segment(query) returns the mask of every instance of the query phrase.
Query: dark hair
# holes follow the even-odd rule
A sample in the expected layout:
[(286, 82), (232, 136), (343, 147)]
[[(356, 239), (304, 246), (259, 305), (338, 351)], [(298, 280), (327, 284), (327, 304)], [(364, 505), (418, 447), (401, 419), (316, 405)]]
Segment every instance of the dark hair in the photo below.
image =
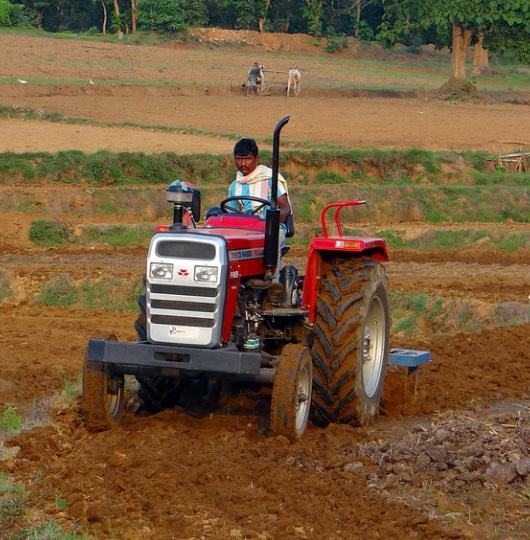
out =
[(256, 141), (253, 139), (243, 138), (236, 143), (234, 149), (234, 156), (245, 156), (250, 153), (257, 158), (258, 154), (258, 147)]

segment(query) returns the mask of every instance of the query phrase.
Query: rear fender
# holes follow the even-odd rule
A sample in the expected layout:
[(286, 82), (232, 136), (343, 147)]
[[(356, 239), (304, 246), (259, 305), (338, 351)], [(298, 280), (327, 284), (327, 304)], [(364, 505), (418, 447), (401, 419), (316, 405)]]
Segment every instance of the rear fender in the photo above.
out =
[(338, 237), (314, 238), (311, 244), (307, 262), (303, 287), (302, 308), (308, 310), (308, 317), (311, 322), (315, 322), (316, 314), (316, 303), (318, 299), (318, 292), (324, 268), (328, 261), (335, 257), (370, 257), (381, 262), (385, 262), (389, 260), (385, 241), (380, 238), (366, 238), (344, 237)]

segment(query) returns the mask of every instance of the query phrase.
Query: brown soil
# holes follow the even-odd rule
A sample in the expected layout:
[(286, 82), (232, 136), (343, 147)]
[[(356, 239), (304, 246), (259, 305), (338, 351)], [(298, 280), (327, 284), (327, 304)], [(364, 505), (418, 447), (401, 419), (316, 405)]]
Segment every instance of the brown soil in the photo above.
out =
[[(66, 273), (75, 280), (111, 275), (134, 281), (143, 273), (145, 249), (35, 248), (26, 238), (33, 215), (15, 211), (0, 216), (3, 233), (0, 269), (12, 277), (13, 296), (0, 306), (2, 364), (0, 405), (13, 405), (39, 426), (5, 442), (0, 468), (31, 490), (31, 510), (25, 519), (29, 525), (53, 518), (68, 529), (87, 531), (101, 539), (381, 539), (524, 539), (530, 535), (528, 500), (530, 445), (530, 323), (472, 333), (440, 336), (428, 331), (413, 341), (394, 335), (392, 346), (432, 351), (432, 362), (418, 369), (418, 380), (395, 369), (387, 378), (381, 413), (374, 426), (363, 428), (335, 425), (324, 430), (311, 425), (302, 441), (292, 445), (268, 431), (269, 397), (266, 392), (252, 392), (200, 417), (173, 410), (150, 417), (134, 416), (134, 398), (120, 428), (89, 434), (82, 425), (76, 400), (64, 400), (65, 381), (78, 380), (89, 336), (114, 332), (120, 340), (134, 340), (134, 314), (49, 308), (35, 305), (35, 290), (50, 277)], [(527, 105), (452, 104), (415, 97), (357, 98), (306, 85), (297, 100), (275, 95), (246, 98), (240, 89), (241, 75), (258, 55), (276, 54), (280, 45), (270, 35), (268, 45), (251, 45), (248, 49), (207, 49), (179, 44), (162, 48), (0, 36), (3, 53), (0, 77), (24, 78), (28, 83), (0, 84), (0, 103), (98, 121), (151, 125), (152, 130), (129, 127), (101, 127), (12, 119), (0, 120), (0, 151), (55, 151), (64, 149), (130, 151), (231, 152), (233, 141), (221, 136), (226, 132), (266, 138), (280, 117), (292, 115), (283, 135), (291, 142), (308, 140), (347, 147), (416, 148), (496, 151), (500, 140), (518, 140), (530, 131)], [(529, 253), (507, 256), (483, 246), (472, 252), (434, 253), (393, 252), (387, 267), (392, 291), (421, 291), (448, 299), (458, 297), (489, 305), (499, 302), (527, 302), (530, 292)], [(283, 64), (320, 61), (314, 50), (300, 36), (289, 49), (283, 44)], [(87, 216), (80, 206), (60, 219), (109, 222), (109, 216)], [(157, 132), (160, 125), (207, 131), (209, 135)], [(226, 55), (211, 64), (208, 81), (193, 62), (211, 61), (224, 51)], [(186, 87), (147, 86), (154, 81), (198, 82)], [(296, 248), (288, 256), (303, 266), (304, 249)], [(32, 77), (64, 81), (53, 85), (32, 83)], [(40, 186), (37, 197), (45, 199), (54, 187)]]

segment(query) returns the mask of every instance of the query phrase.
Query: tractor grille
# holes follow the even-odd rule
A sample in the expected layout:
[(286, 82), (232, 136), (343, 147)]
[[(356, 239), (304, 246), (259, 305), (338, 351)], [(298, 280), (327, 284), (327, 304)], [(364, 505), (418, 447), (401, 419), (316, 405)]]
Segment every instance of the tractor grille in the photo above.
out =
[(151, 302), (151, 309), (165, 309), (185, 311), (193, 311), (207, 313), (213, 313), (217, 310), (215, 304), (203, 304), (192, 302), (188, 302), (168, 300), (159, 300), (153, 299)]
[(173, 325), (190, 327), (211, 328), (215, 325), (215, 320), (193, 319), (185, 318), (181, 317), (161, 316), (156, 316), (156, 315), (151, 318), (153, 324), (169, 325)]
[(188, 286), (188, 287), (183, 286), (167, 285), (152, 284), (151, 289), (151, 293), (156, 293), (174, 295), (188, 295), (207, 298), (215, 298), (218, 294), (218, 288), (209, 288)]
[[(148, 339), (154, 343), (175, 344), (211, 348), (219, 345), (222, 331), (223, 312), (227, 279), (228, 256), (225, 240), (220, 237), (210, 236), (205, 239), (203, 235), (188, 233), (180, 233), (172, 235), (161, 233), (153, 237), (148, 256), (148, 273), (151, 263), (173, 264), (173, 277), (168, 279), (152, 278), (147, 280), (147, 311)], [(195, 276), (195, 266), (217, 268), (218, 282), (197, 282)]]

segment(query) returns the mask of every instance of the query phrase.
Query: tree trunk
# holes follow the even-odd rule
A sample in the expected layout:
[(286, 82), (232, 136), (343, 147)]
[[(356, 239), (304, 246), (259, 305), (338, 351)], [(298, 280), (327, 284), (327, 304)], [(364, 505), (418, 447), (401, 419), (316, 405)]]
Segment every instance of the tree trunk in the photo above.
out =
[(106, 34), (107, 22), (107, 11), (105, 3), (105, 0), (101, 0), (101, 3), (103, 11), (102, 34)]
[(469, 45), (470, 45), (473, 33), (469, 30), (464, 28), (458, 20), (453, 23), (452, 42), (451, 67), (451, 78), (462, 80), (466, 79), (466, 56)]
[(132, 32), (133, 34), (137, 32), (137, 22), (138, 14), (136, 8), (136, 0), (131, 0), (131, 18)]
[(358, 39), (359, 31), (359, 27), (361, 19), (361, 13), (364, 8), (371, 4), (373, 0), (354, 0), (354, 7), (356, 11), (356, 24), (357, 22), (354, 32), (354, 37)]
[(472, 62), (475, 67), (489, 68), (489, 64), (488, 53), (487, 49), (484, 49), (483, 46), (484, 34), (480, 34), (476, 43), (473, 50), (473, 57)]
[(357, 24), (354, 31), (354, 37), (358, 39), (359, 31), (359, 26), (361, 15), (361, 0), (356, 0), (355, 5), (356, 3), (356, 20)]
[(114, 6), (114, 12), (116, 19), (118, 23), (118, 27), (116, 31), (117, 35), (122, 33), (120, 19), (120, 12), (118, 0), (113, 0)]
[(259, 18), (258, 22), (259, 28), (259, 30), (262, 34), (265, 30), (264, 29), (264, 25), (267, 19), (268, 10), (270, 6), (271, 0), (265, 0), (265, 6), (263, 16)]
[(37, 10), (35, 17), (36, 23), (36, 28), (41, 29), (42, 29), (42, 25), (43, 11), (41, 10)]

